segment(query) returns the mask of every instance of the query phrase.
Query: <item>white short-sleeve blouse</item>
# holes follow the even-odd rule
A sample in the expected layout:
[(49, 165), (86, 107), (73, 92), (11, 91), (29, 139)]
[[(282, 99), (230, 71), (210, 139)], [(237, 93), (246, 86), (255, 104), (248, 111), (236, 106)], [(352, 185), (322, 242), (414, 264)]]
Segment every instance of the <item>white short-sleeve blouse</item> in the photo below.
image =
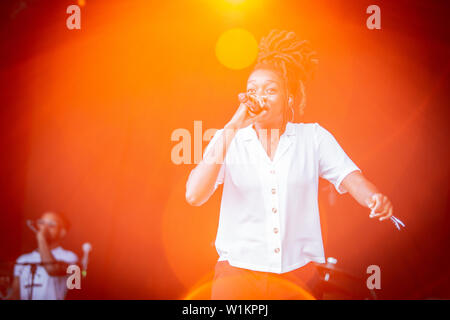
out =
[[(317, 123), (309, 124), (288, 122), (284, 133), (280, 138), (273, 161), (268, 156), (260, 142), (252, 125), (239, 130), (230, 144), (225, 158), (216, 182), (216, 187), (223, 182), (223, 193), (221, 203), (219, 223), (215, 244), (219, 257), (219, 261), (228, 260), (230, 265), (252, 270), (279, 273), (284, 273), (303, 266), (311, 261), (325, 263), (325, 258), (320, 223), (318, 204), (318, 188), (319, 176), (331, 182), (339, 193), (347, 192), (341, 185), (342, 180), (350, 173), (359, 169), (346, 154), (331, 134)], [(204, 155), (214, 144), (225, 129), (220, 129), (216, 133), (205, 150)]]

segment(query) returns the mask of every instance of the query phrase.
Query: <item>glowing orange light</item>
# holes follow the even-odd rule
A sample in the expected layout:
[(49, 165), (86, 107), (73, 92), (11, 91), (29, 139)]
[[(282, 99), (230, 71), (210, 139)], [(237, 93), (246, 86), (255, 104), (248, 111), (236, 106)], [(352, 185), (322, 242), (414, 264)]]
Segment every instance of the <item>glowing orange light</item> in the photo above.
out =
[(82, 7), (85, 6), (86, 2), (85, 0), (78, 0), (78, 5)]
[[(263, 299), (274, 300), (315, 300), (315, 297), (310, 293), (299, 285), (292, 282), (288, 279), (284, 279), (274, 275), (269, 277), (268, 281), (271, 283), (271, 288), (270, 292), (255, 290), (254, 286), (250, 284), (249, 279), (244, 275), (233, 275), (231, 276), (226, 276), (215, 280), (217, 285), (229, 293), (238, 300), (259, 300)], [(186, 296), (181, 299), (185, 300), (207, 300), (211, 298), (211, 293), (213, 285), (213, 280), (211, 280), (194, 287)], [(238, 284), (239, 282), (240, 292), (235, 292), (230, 288), (235, 288), (237, 282)]]
[(223, 33), (218, 40), (216, 44), (216, 56), (221, 63), (228, 68), (237, 70), (245, 68), (252, 64), (256, 58), (258, 51), (258, 45), (253, 35), (245, 29), (238, 28), (234, 28)]
[(240, 4), (246, 1), (244, 0), (227, 0), (229, 3), (234, 4)]

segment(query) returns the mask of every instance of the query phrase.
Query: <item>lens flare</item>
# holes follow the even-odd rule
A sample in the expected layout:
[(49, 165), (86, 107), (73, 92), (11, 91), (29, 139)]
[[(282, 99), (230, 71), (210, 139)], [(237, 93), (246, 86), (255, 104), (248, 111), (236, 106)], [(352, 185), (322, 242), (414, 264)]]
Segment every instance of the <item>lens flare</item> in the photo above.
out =
[[(215, 280), (206, 281), (195, 286), (181, 299), (186, 300), (207, 300), (212, 298), (211, 295), (214, 285), (220, 287), (220, 289), (230, 295), (230, 299), (243, 300), (315, 300), (315, 297), (308, 291), (291, 279), (274, 274), (269, 276), (267, 281), (270, 283), (270, 292), (265, 292), (265, 290), (261, 290), (255, 289), (254, 284), (252, 284), (248, 275), (235, 275), (225, 276)], [(240, 289), (239, 292), (234, 291), (238, 285)]]
[(216, 46), (216, 55), (221, 64), (231, 69), (237, 70), (246, 68), (254, 62), (257, 56), (258, 50), (258, 45), (256, 39), (251, 33), (244, 29), (236, 28), (224, 32), (217, 41)]

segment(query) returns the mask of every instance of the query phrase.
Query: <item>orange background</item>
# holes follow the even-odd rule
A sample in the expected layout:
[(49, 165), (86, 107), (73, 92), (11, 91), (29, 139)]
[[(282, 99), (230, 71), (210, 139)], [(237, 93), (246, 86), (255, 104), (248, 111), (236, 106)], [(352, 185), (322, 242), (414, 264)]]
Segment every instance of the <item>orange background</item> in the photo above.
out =
[(89, 241), (93, 247), (88, 278), (82, 291), (73, 298), (172, 299), (182, 298), (211, 275), (217, 256), (214, 246), (219, 210), (221, 188), (203, 207), (190, 207), (184, 199), (185, 183), (192, 165), (174, 165), (170, 158), (172, 146), (171, 133), (179, 127), (193, 131), (193, 120), (203, 120), (203, 130), (223, 127), (237, 107), (237, 93), (243, 91), (251, 68), (235, 71), (221, 65), (214, 53), (216, 41), (224, 31), (237, 26), (249, 30), (258, 40), (272, 28), (292, 30), (310, 42), (319, 55), (319, 68), (314, 80), (307, 86), (308, 103), (303, 117), (297, 122), (318, 122), (330, 131), (367, 177), (393, 200), (396, 215), (406, 223), (407, 231), (398, 233), (390, 222), (379, 223), (368, 218), (369, 212), (347, 196), (338, 196), (325, 182), (321, 183), (320, 202), (326, 255), (338, 258), (340, 267), (365, 279), (367, 265), (378, 264), (382, 271), (382, 298), (421, 298), (450, 293), (447, 252), (449, 248), (448, 119), (449, 37), (444, 25), (446, 9), (424, 1), (380, 1), (382, 30), (368, 30), (365, 24), (368, 1), (329, 1), (313, 4), (309, 1), (247, 1), (234, 6), (224, 1), (161, 1), (155, 4), (148, 1), (87, 1), (81, 12), (82, 29), (69, 31), (65, 25), (65, 8), (76, 1), (48, 1), (42, 0), (11, 16), (14, 5), (7, 1), (1, 24), (0, 88), (0, 156), (1, 260), (13, 259), (36, 246), (30, 232), (24, 228), (26, 219), (38, 217), (45, 210), (65, 211), (74, 226), (63, 245), (81, 255), (81, 243)]

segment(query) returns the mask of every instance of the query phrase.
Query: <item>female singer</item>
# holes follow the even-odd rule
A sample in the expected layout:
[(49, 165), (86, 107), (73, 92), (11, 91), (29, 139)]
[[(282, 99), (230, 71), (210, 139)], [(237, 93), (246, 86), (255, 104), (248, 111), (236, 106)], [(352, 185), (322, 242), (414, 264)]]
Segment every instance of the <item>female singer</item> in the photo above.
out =
[(393, 215), (393, 207), (388, 197), (378, 191), (376, 187), (363, 176), (360, 170), (345, 153), (331, 134), (317, 123), (293, 123), (295, 113), (302, 114), (305, 106), (305, 83), (311, 76), (318, 61), (308, 42), (299, 40), (294, 32), (273, 30), (260, 41), (257, 62), (247, 81), (247, 95), (241, 98), (241, 102), (234, 115), (222, 129), (218, 130), (205, 150), (203, 159), (191, 172), (186, 185), (186, 200), (192, 205), (199, 206), (206, 202), (220, 184), (224, 183), (217, 236), (215, 243), (219, 258), (215, 268), (212, 299), (287, 299), (291, 297), (280, 289), (280, 276), (317, 296), (317, 279), (312, 262), (324, 263), (325, 259), (318, 208), (318, 182), (321, 177), (331, 182), (339, 193), (349, 192), (358, 203), (370, 209), (370, 218), (376, 217), (383, 222)]

